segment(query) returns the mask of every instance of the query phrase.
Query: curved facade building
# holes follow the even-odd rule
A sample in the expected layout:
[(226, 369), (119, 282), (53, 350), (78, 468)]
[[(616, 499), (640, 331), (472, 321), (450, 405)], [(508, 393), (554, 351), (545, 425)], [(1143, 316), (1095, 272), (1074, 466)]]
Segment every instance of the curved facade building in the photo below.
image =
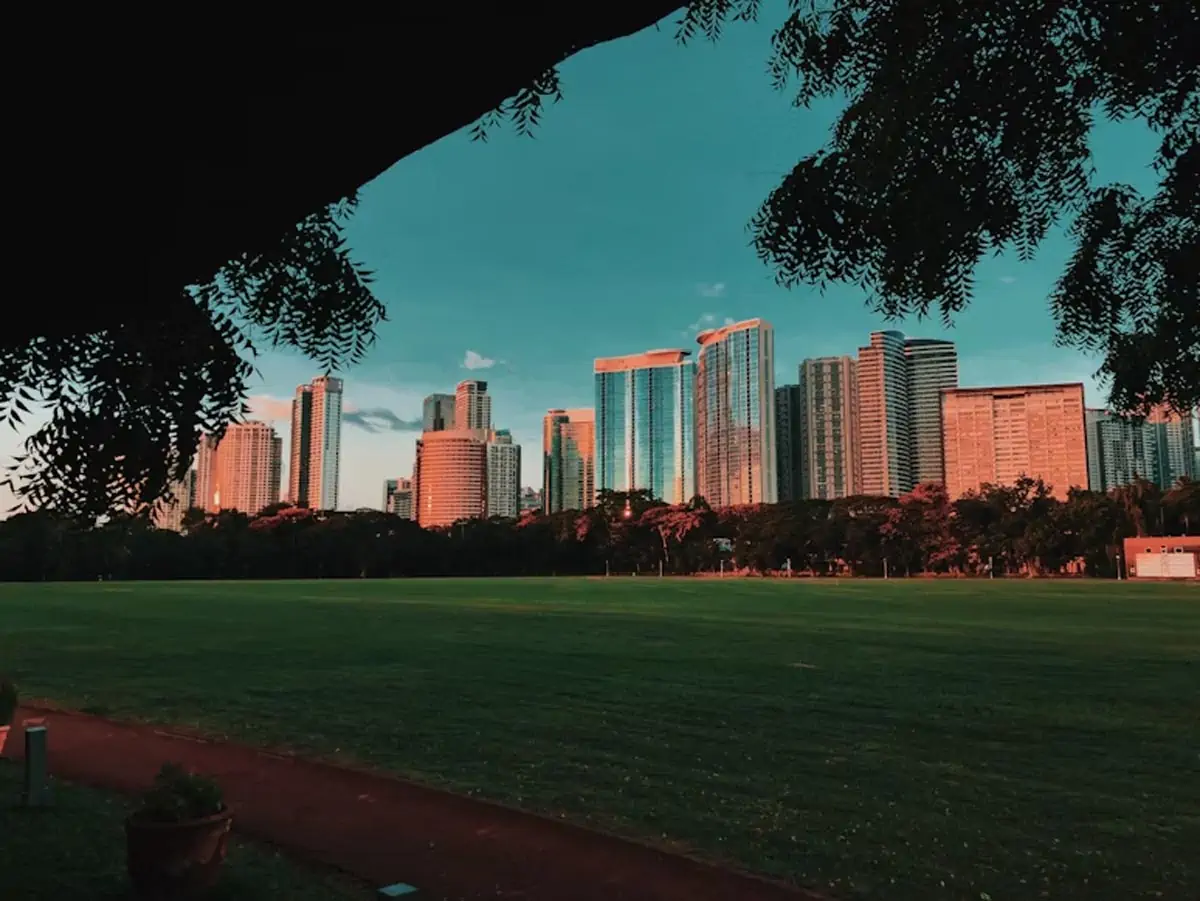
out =
[(699, 333), (695, 392), (697, 492), (713, 507), (777, 502), (773, 329), (770, 324), (758, 318)]
[(413, 490), (416, 522), (423, 527), (449, 526), (460, 520), (484, 517), (487, 512), (487, 433), (482, 430), (456, 429), (425, 432), (417, 443)]
[(912, 490), (914, 483), (909, 370), (905, 336), (897, 331), (878, 331), (871, 334), (869, 345), (859, 349), (857, 362), (859, 463), (861, 474), (861, 494), (876, 496), (899, 496)]
[(693, 385), (695, 366), (686, 350), (667, 349), (620, 357), (596, 359), (594, 365), (595, 388), (595, 444), (594, 467), (595, 489), (618, 491), (649, 490), (654, 497), (672, 504), (688, 502), (696, 493), (694, 459), (694, 426)]

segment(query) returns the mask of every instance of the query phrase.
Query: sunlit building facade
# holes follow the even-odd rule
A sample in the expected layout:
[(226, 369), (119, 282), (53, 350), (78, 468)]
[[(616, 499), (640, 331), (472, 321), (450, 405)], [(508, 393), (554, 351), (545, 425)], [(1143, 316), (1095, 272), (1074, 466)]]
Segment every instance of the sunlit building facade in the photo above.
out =
[(697, 492), (713, 507), (776, 502), (777, 496), (776, 440), (773, 327), (763, 319), (753, 319), (699, 332), (695, 383), (696, 465)]
[(1012, 485), (1023, 476), (1042, 480), (1057, 498), (1065, 500), (1071, 488), (1087, 488), (1089, 481), (1083, 387), (1081, 383), (1047, 385), (950, 389), (942, 392), (946, 488), (952, 499), (987, 484)]
[(279, 502), (282, 459), (282, 441), (271, 425), (261, 422), (231, 423), (215, 448), (213, 463), (211, 511), (234, 510), (251, 515)]
[(596, 490), (622, 491), (646, 490), (667, 503), (686, 503), (696, 492), (694, 444), (695, 425), (693, 388), (695, 365), (686, 350), (667, 349), (620, 357), (596, 359), (594, 365), (595, 393), (595, 427), (594, 477)]
[(491, 430), (492, 424), (491, 397), (488, 393), (488, 382), (479, 380), (464, 380), (456, 386), (454, 417), (452, 428), (474, 430)]
[(898, 496), (912, 490), (914, 483), (909, 374), (904, 335), (897, 331), (878, 331), (871, 334), (869, 345), (859, 348), (856, 367), (858, 394), (858, 455), (862, 481), (860, 493), (875, 496)]
[(543, 419), (543, 487), (542, 494), (545, 512), (554, 513), (566, 510), (582, 510), (590, 508), (594, 504), (595, 492), (595, 413), (593, 409), (550, 410)]
[(457, 429), (425, 432), (417, 443), (413, 485), (416, 521), (425, 528), (449, 526), (460, 520), (484, 517), (487, 513), (488, 433), (483, 430)]
[(800, 498), (832, 500), (859, 494), (862, 477), (859, 461), (857, 402), (858, 394), (857, 367), (854, 358), (843, 356), (804, 360), (799, 367)]
[(323, 510), (337, 509), (340, 472), (340, 437), (343, 407), (343, 381), (332, 376), (323, 376), (297, 388), (292, 407), (288, 500), (297, 506)]

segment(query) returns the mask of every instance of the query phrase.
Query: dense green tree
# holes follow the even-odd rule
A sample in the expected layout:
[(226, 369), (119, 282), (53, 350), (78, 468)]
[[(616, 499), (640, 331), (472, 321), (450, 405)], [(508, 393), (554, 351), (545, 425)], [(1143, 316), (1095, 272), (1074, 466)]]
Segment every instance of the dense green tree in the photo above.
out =
[[(923, 485), (901, 498), (866, 497), (712, 509), (699, 498), (685, 505), (666, 505), (641, 492), (629, 500), (641, 513), (625, 517), (625, 495), (607, 496), (608, 507), (543, 515), (529, 512), (516, 519), (465, 520), (443, 529), (423, 529), (412, 521), (376, 511), (329, 513), (276, 505), (253, 518), (231, 511), (195, 516), (184, 534), (151, 528), (148, 516), (114, 516), (95, 525), (43, 511), (0, 521), (0, 581), (214, 578), (373, 578), (417, 576), (657, 575), (676, 575), (733, 570), (811, 575), (910, 576), (929, 574), (985, 575), (992, 565), (997, 575), (1077, 573), (1113, 577), (1122, 539), (1138, 531), (1132, 491), (1115, 491), (1108, 495), (1073, 489), (1066, 501), (1058, 501), (1041, 481), (1024, 479), (1012, 486), (986, 486), (952, 503), (941, 486)], [(1142, 521), (1148, 534), (1194, 534), (1195, 483), (1184, 481), (1157, 508), (1169, 513)]]

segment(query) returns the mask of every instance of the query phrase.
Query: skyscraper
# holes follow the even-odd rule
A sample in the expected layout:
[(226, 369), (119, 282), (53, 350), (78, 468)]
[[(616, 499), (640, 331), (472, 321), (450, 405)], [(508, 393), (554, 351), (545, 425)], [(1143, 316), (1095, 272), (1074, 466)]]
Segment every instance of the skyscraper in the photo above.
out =
[(415, 519), (423, 528), (448, 526), (460, 520), (483, 517), (487, 511), (487, 433), (481, 430), (457, 429), (427, 432), (417, 441), (414, 486)]
[(253, 516), (263, 509), (279, 502), (282, 448), (282, 440), (268, 423), (250, 422), (230, 424), (212, 455), (212, 497), (209, 508), (212, 512), (233, 509)]
[(806, 498), (803, 473), (802, 394), (800, 385), (783, 385), (775, 388), (777, 491), (777, 497), (780, 502), (800, 500)]
[(385, 480), (383, 502), (383, 508), (384, 512), (406, 519), (412, 519), (414, 514), (413, 505), (413, 485), (411, 479), (403, 478)]
[(436, 393), (425, 397), (423, 404), (423, 431), (437, 431), (455, 428), (455, 396), (450, 394)]
[(914, 484), (930, 482), (943, 483), (945, 478), (942, 442), (941, 391), (958, 387), (958, 359), (956, 347), (953, 342), (939, 339), (907, 338), (905, 344), (908, 373), (912, 474)]
[(596, 359), (594, 365), (595, 391), (595, 491), (648, 490), (655, 497), (669, 503), (685, 503), (695, 494), (693, 388), (695, 366), (684, 349), (667, 349), (626, 356)]
[(488, 385), (487, 381), (465, 380), (456, 385), (454, 421), (452, 428), (490, 431), (492, 425), (491, 398), (487, 391)]
[(811, 359), (802, 362), (799, 369), (799, 392), (801, 497), (831, 500), (860, 494), (862, 475), (859, 459), (858, 420), (858, 377), (855, 359), (843, 356)]
[(1065, 499), (1071, 487), (1086, 487), (1089, 481), (1084, 419), (1084, 391), (1081, 383), (1047, 385), (948, 389), (942, 392), (946, 489), (953, 499), (984, 484), (1012, 485), (1022, 476), (1042, 479), (1059, 499)]
[(171, 483), (172, 501), (158, 505), (152, 510), (152, 521), (156, 528), (179, 532), (182, 528), (185, 514), (196, 505), (196, 487), (197, 473), (195, 469), (189, 469), (182, 480)]
[(695, 394), (697, 491), (713, 507), (776, 502), (777, 494), (773, 330), (770, 324), (761, 319), (754, 319), (700, 332), (696, 339), (700, 346), (696, 371)]
[(859, 463), (862, 475), (861, 494), (880, 496), (898, 496), (912, 490), (914, 483), (909, 372), (904, 335), (897, 331), (878, 331), (871, 334), (869, 345), (859, 349), (857, 362)]
[(595, 446), (595, 414), (593, 409), (555, 410), (548, 411), (543, 422), (543, 499), (545, 512), (554, 513), (566, 510), (583, 510), (593, 506), (595, 494), (594, 450)]
[(195, 486), (192, 497), (192, 506), (207, 512), (216, 512), (213, 503), (214, 488), (216, 440), (209, 435), (202, 435), (198, 446), (194, 468), (196, 473)]
[(340, 463), (340, 437), (343, 385), (342, 379), (322, 375), (307, 385), (298, 386), (292, 406), (292, 417), (288, 499), (297, 506), (331, 511), (337, 507)]
[(486, 456), (487, 474), (486, 492), (487, 496), (486, 515), (490, 517), (517, 518), (520, 514), (520, 491), (521, 447), (513, 442), (511, 434), (508, 430), (495, 430), (488, 436)]
[(1124, 418), (1103, 409), (1086, 409), (1085, 417), (1088, 469), (1088, 485), (1091, 490), (1101, 492), (1132, 483), (1140, 477), (1157, 483), (1159, 476), (1158, 428), (1153, 424)]
[(1169, 490), (1182, 478), (1195, 478), (1194, 462), (1195, 450), (1194, 425), (1191, 411), (1183, 415), (1176, 414), (1164, 406), (1159, 406), (1150, 412), (1147, 423), (1155, 429), (1158, 456), (1155, 482), (1165, 490)]

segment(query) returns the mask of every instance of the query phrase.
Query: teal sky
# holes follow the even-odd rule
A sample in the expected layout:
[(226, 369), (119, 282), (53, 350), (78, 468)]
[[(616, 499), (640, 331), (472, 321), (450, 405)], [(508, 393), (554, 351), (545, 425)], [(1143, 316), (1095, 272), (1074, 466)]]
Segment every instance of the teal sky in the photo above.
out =
[[(346, 373), (346, 402), (359, 409), (386, 407), (402, 419), (419, 418), (421, 397), (472, 375), (489, 381), (496, 426), (510, 428), (523, 447), (523, 482), (540, 486), (540, 421), (547, 408), (592, 405), (592, 358), (670, 346), (689, 347), (697, 322), (763, 316), (776, 327), (777, 384), (795, 381), (797, 365), (805, 357), (852, 352), (885, 322), (867, 310), (855, 288), (783, 290), (751, 250), (745, 224), (768, 192), (795, 162), (824, 143), (840, 106), (830, 102), (802, 111), (772, 89), (764, 70), (774, 13), (762, 23), (730, 27), (720, 43), (678, 47), (668, 27), (587, 51), (561, 67), (565, 101), (548, 110), (534, 139), (502, 131), (484, 145), (459, 132), (406, 159), (365, 187), (348, 238), (359, 259), (377, 272), (377, 291), (390, 316), (366, 362)], [(1046, 298), (1070, 251), (1068, 243), (1056, 233), (1029, 264), (1010, 256), (985, 260), (978, 269), (977, 300), (948, 333), (937, 320), (896, 324), (910, 334), (956, 340), (963, 385), (1083, 380), (1090, 404), (1102, 404), (1105, 394), (1092, 378), (1096, 362), (1056, 347)], [(342, 507), (379, 506), (383, 479), (411, 473), (414, 432), (367, 432), (349, 425), (343, 430)], [(1096, 179), (1152, 187), (1153, 136), (1140, 125), (1104, 123), (1094, 133)], [(257, 415), (274, 419), (287, 442), (284, 399), (318, 370), (299, 356), (265, 355), (252, 391)], [(0, 459), (14, 453), (21, 435), (0, 437)], [(405, 116), (401, 97), (379, 115)]]

